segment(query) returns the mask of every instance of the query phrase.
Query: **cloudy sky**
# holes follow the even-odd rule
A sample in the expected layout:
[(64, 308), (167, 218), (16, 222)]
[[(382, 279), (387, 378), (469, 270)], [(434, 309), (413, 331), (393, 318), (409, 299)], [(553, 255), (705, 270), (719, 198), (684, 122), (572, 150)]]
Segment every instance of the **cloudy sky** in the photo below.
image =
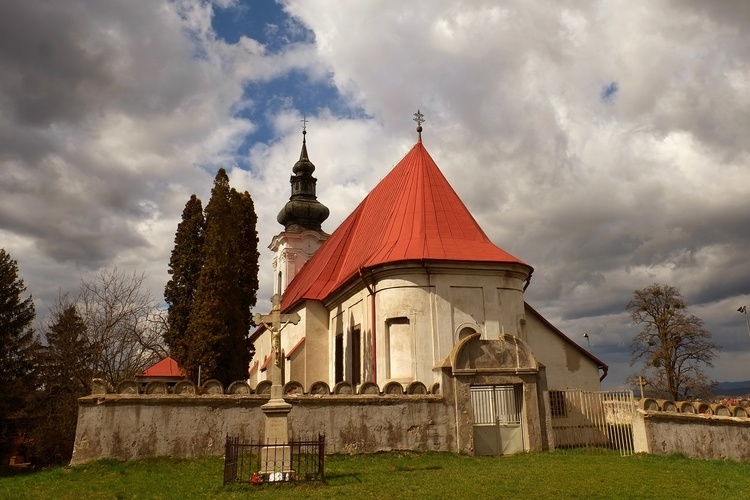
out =
[[(324, 229), (331, 232), (417, 140), (411, 115), (419, 108), (425, 115), (424, 144), (492, 241), (536, 268), (526, 295), (528, 302), (583, 346), (588, 332), (592, 351), (612, 367), (604, 387), (618, 387), (630, 371), (628, 345), (636, 332), (623, 309), (635, 290), (657, 282), (676, 286), (723, 347), (712, 374), (719, 381), (750, 380), (750, 335), (738, 307), (750, 304), (750, 5), (747, 1), (471, 1), (195, 0), (69, 0), (62, 2), (6, 0), (0, 22), (0, 243), (15, 259), (42, 316), (60, 292), (77, 290), (79, 280), (105, 267), (148, 272), (152, 295), (161, 298), (176, 227), (186, 200), (195, 192), (206, 204), (216, 169), (226, 167), (233, 187), (251, 192), (259, 215), (259, 236), (263, 249), (281, 228), (274, 217), (289, 196), (288, 177), (301, 149), (301, 117), (308, 116), (308, 152), (317, 169), (319, 199), (332, 210)], [(271, 296), (270, 251), (263, 252), (260, 297)]]

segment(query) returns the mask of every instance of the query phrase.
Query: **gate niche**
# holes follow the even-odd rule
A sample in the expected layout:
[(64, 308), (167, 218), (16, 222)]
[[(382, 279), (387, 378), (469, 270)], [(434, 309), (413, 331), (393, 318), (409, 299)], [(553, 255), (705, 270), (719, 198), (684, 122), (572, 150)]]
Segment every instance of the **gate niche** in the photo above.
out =
[(522, 339), (502, 333), (497, 340), (482, 340), (477, 332), (458, 341), (442, 366), (453, 383), (457, 420), (457, 438), (458, 450), (481, 455), (499, 455), (549, 449), (550, 421), (544, 410), (543, 391), (547, 388), (543, 368), (539, 366), (529, 346)]

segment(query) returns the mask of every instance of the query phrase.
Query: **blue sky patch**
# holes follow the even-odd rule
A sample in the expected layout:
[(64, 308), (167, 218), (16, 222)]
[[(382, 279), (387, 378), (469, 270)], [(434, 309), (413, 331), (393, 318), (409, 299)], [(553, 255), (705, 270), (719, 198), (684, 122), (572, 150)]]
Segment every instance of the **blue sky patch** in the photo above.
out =
[(237, 43), (242, 35), (252, 38), (265, 46), (268, 53), (273, 54), (281, 52), (285, 46), (294, 43), (314, 43), (314, 33), (304, 25), (294, 18), (289, 16), (275, 0), (255, 0), (251, 2), (243, 2), (224, 8), (218, 5), (214, 7), (212, 22), (217, 37), (231, 44)]
[(601, 100), (604, 102), (611, 102), (614, 100), (615, 96), (619, 89), (618, 83), (613, 81), (608, 85), (603, 88), (601, 92)]

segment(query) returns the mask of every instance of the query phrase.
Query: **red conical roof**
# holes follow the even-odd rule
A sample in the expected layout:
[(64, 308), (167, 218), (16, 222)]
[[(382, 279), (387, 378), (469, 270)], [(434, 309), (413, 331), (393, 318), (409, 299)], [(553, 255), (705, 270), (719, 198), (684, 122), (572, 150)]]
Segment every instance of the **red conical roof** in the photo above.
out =
[(283, 294), (282, 309), (286, 309), (305, 299), (322, 300), (358, 274), (359, 270), (389, 263), (420, 260), (509, 263), (526, 264), (493, 244), (488, 238), (440, 171), (420, 141), (411, 150), (370, 193), (347, 219), (338, 227), (299, 272)]

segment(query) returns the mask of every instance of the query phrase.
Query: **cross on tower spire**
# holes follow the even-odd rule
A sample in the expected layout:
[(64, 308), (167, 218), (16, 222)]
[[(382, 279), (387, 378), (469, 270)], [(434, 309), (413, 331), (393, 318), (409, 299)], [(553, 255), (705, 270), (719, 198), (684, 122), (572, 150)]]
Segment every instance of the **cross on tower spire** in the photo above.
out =
[(425, 121), (424, 116), (420, 111), (419, 108), (418, 110), (414, 115), (415, 118), (413, 120), (417, 123), (418, 141), (421, 142), (421, 136), (422, 128), (421, 124)]

